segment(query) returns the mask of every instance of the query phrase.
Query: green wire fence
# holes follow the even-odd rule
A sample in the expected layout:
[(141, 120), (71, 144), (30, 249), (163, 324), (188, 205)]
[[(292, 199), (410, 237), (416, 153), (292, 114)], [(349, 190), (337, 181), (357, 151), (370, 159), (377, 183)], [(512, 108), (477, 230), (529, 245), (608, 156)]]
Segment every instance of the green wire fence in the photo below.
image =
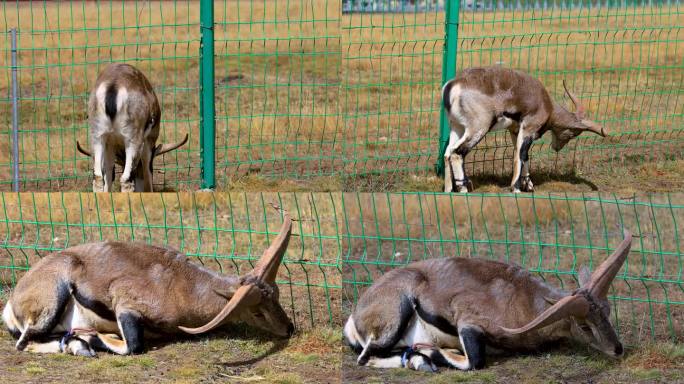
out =
[[(440, 85), (464, 67), (497, 64), (526, 71), (541, 79), (556, 100), (565, 103), (561, 83), (564, 78), (587, 107), (589, 116), (606, 126), (611, 135), (606, 139), (584, 133), (557, 156), (550, 148), (548, 136), (533, 146), (531, 158), (535, 169), (565, 170), (587, 168), (600, 159), (605, 167), (615, 163), (637, 164), (644, 159), (680, 159), (684, 151), (684, 73), (682, 64), (684, 13), (680, 1), (515, 1), (413, 2), (410, 8), (403, 2), (378, 2), (372, 13), (344, 13), (342, 0), (181, 1), (168, 2), (131, 1), (119, 2), (5, 2), (1, 5), (3, 28), (0, 44), (0, 189), (11, 188), (11, 55), (9, 27), (18, 30), (20, 182), (24, 190), (89, 190), (90, 161), (75, 151), (75, 140), (88, 141), (85, 101), (98, 73), (108, 62), (128, 62), (141, 68), (152, 81), (162, 104), (162, 141), (176, 141), (189, 132), (189, 144), (157, 160), (156, 190), (193, 190), (199, 187), (229, 187), (234, 179), (253, 174), (276, 178), (354, 177), (378, 174), (431, 173), (445, 145), (448, 128), (440, 116)], [(470, 173), (509, 174), (513, 147), (507, 133), (490, 134), (466, 159)]]
[(214, 194), (210, 193), (150, 194), (30, 193), (2, 193), (0, 197), (0, 290), (10, 289), (27, 269), (48, 253), (83, 243), (108, 240), (137, 241), (175, 248), (187, 254), (193, 261), (227, 274), (239, 274), (248, 272), (276, 235), (282, 222), (281, 213), (273, 207), (286, 209), (294, 219), (293, 234), (277, 279), (283, 305), (297, 326), (303, 328), (340, 322), (339, 311), (341, 280), (341, 218), (339, 194)]
[(622, 229), (627, 227), (633, 234), (632, 249), (625, 264), (613, 282), (609, 297), (613, 310), (611, 315), (624, 339), (632, 343), (650, 339), (666, 339), (681, 340), (684, 335), (684, 245), (682, 239), (684, 220), (684, 194), (623, 198), (613, 195), (518, 195), (478, 194), (464, 195), (424, 194), (349, 194), (342, 195), (342, 204), (346, 219), (343, 270), (343, 312), (347, 315), (361, 292), (385, 271), (427, 258), (454, 257), (482, 257), (522, 265), (551, 284), (571, 291), (577, 288), (577, 272), (582, 264), (594, 269), (610, 254), (622, 239)]

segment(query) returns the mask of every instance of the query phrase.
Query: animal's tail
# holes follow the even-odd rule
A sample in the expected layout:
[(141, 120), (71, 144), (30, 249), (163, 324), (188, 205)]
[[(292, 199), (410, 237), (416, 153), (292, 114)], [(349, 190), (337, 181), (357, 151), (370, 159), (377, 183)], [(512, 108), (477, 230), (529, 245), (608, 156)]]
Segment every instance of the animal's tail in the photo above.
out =
[(105, 98), (104, 102), (105, 108), (105, 112), (112, 122), (114, 120), (117, 113), (117, 98), (118, 90), (116, 84), (112, 83), (108, 87), (105, 94)]
[(456, 83), (454, 79), (447, 81), (444, 85), (442, 91), (442, 99), (443, 105), (446, 111), (450, 113), (452, 107), (450, 94), (451, 90), (455, 84)]

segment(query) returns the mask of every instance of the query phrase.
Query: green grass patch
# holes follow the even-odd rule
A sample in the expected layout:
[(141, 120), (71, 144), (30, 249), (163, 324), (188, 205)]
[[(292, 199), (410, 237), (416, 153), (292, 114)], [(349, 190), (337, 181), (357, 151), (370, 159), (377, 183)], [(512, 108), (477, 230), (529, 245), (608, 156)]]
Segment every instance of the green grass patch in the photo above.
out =
[(634, 377), (641, 380), (650, 380), (660, 378), (663, 374), (661, 370), (657, 369), (647, 369), (637, 368), (629, 369), (630, 374)]
[(146, 368), (154, 368), (156, 365), (156, 361), (152, 358), (148, 356), (106, 356), (89, 362), (86, 366), (89, 370), (100, 371), (112, 368), (123, 368), (135, 366)]
[(42, 374), (46, 372), (46, 369), (40, 366), (36, 363), (35, 362), (31, 362), (26, 365), (25, 369), (24, 369), (27, 374), (32, 375), (38, 375)]

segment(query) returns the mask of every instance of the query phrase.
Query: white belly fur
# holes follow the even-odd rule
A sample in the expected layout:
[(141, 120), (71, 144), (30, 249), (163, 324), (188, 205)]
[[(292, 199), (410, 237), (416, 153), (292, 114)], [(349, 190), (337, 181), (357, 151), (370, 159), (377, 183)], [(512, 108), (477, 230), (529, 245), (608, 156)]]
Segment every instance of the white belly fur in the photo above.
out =
[(423, 320), (416, 314), (412, 319), (404, 336), (397, 346), (402, 347), (406, 347), (421, 343), (428, 344), (442, 348), (452, 348), (463, 350), (458, 336), (454, 336), (443, 332)]
[(93, 312), (82, 306), (72, 298), (68, 304), (61, 321), (54, 329), (55, 332), (65, 332), (74, 328), (91, 329), (95, 329), (99, 332), (106, 333), (118, 333), (119, 330), (116, 322), (104, 319), (98, 316)]

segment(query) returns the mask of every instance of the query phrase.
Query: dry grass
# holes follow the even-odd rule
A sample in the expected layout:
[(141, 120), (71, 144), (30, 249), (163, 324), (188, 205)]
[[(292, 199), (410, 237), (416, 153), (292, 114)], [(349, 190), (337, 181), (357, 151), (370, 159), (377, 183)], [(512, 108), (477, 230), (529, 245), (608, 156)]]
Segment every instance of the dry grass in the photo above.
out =
[[(439, 94), (442, 61), (443, 13), (341, 15), (338, 2), (267, 0), (262, 2), (219, 1), (216, 6), (216, 52), (217, 162), (219, 189), (242, 188), (241, 179), (253, 177), (263, 181), (264, 189), (283, 178), (293, 179), (293, 189), (309, 188), (303, 180), (335, 174), (344, 179), (386, 170), (392, 185), (413, 174), (423, 178), (437, 157)], [(199, 9), (197, 2), (159, 2), (98, 4), (87, 2), (76, 6), (66, 3), (3, 5), (7, 24), (20, 27), (20, 51), (21, 77), (22, 174), (28, 181), (24, 189), (89, 190), (89, 161), (75, 152), (74, 141), (86, 139), (85, 97), (103, 63), (113, 60), (132, 62), (143, 69), (157, 87), (164, 113), (162, 140), (176, 140), (189, 131), (190, 144), (158, 161), (157, 188), (161, 190), (195, 190), (199, 183), (198, 85)], [(462, 13), (458, 67), (499, 63), (528, 70), (542, 79), (556, 97), (561, 97), (561, 79), (566, 78), (588, 106), (590, 114), (605, 123), (614, 136), (604, 139), (586, 135), (555, 159), (547, 144), (536, 144), (532, 151), (533, 168), (567, 176), (573, 168), (589, 174), (607, 168), (632, 170), (630, 155), (647, 153), (646, 160), (681, 158), (682, 68), (678, 60), (684, 44), (677, 34), (684, 17), (676, 7), (570, 11), (470, 12)], [(509, 176), (512, 152), (507, 134), (486, 138), (467, 159), (470, 174)], [(0, 110), (4, 148), (0, 143), (0, 179), (9, 180), (9, 104), (2, 103)], [(0, 77), (0, 93), (8, 93), (8, 75)], [(7, 67), (8, 55), (0, 55), (0, 66)], [(32, 28), (53, 30), (48, 32), (25, 33)], [(603, 191), (603, 185), (589, 180)]]

